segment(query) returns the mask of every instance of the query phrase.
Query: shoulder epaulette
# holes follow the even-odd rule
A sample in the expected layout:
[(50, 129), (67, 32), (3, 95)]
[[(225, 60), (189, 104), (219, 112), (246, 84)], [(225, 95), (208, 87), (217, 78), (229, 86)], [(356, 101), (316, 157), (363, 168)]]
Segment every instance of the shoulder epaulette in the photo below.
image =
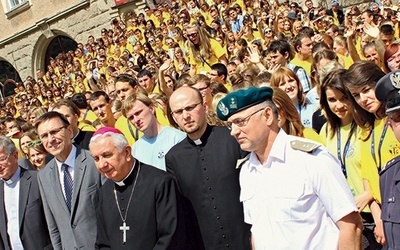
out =
[(320, 144), (298, 140), (292, 140), (290, 144), (293, 149), (303, 151), (309, 153), (311, 153), (320, 146)]
[(250, 154), (247, 155), (247, 156), (241, 159), (238, 159), (236, 165), (236, 169), (240, 169), (243, 164), (250, 158)]

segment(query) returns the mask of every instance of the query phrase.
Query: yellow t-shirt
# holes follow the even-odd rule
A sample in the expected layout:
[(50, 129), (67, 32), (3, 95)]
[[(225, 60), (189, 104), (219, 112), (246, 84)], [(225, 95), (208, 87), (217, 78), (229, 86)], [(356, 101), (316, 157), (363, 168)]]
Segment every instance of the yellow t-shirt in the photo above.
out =
[(306, 138), (322, 144), (323, 145), (325, 145), (325, 143), (324, 141), (318, 133), (314, 130), (310, 128), (304, 128), (303, 132), (304, 138)]
[(118, 119), (115, 124), (115, 128), (119, 129), (124, 135), (127, 140), (130, 146), (131, 145), (132, 145), (144, 134), (138, 130), (129, 122), (125, 116), (121, 115)]
[(337, 53), (336, 53), (339, 59), (339, 64), (340, 62), (345, 69), (349, 69), (349, 68), (354, 62), (350, 55), (347, 55), (347, 56)]
[(211, 58), (207, 59), (206, 58), (207, 63), (203, 63), (194, 59), (193, 55), (191, 50), (189, 50), (189, 55), (190, 59), (189, 60), (190, 64), (194, 67), (196, 67), (196, 74), (205, 74), (211, 70), (210, 67), (214, 64), (219, 62), (219, 58), (227, 54), (225, 49), (224, 49), (220, 43), (213, 39), (210, 39), (211, 47), (213, 52)]
[(307, 60), (300, 60), (297, 53), (296, 53), (295, 57), (291, 60), (291, 63), (295, 65), (303, 68), (306, 72), (309, 77), (311, 74), (311, 66), (313, 62), (313, 59), (311, 55)]
[[(361, 163), (363, 167), (362, 172), (363, 178), (368, 181), (372, 196), (380, 203), (381, 200), (379, 182), (379, 170), (384, 168), (387, 162), (400, 154), (399, 143), (394, 134), (392, 130), (388, 127), (386, 127), (386, 133), (383, 135), (387, 118), (383, 118), (385, 119), (375, 120), (374, 125), (374, 130), (370, 137), (362, 145), (362, 152), (365, 152), (361, 160)], [(374, 153), (375, 157), (373, 157), (372, 149), (374, 149)], [(364, 134), (362, 138), (367, 138)], [(372, 146), (372, 141), (374, 141), (374, 146)], [(380, 147), (380, 153), (378, 152)]]
[[(343, 155), (346, 153), (344, 161), (346, 170), (347, 178), (347, 182), (354, 196), (360, 194), (365, 191), (363, 183), (362, 168), (361, 159), (369, 152), (362, 151), (362, 143), (364, 143), (360, 138), (361, 133), (363, 133), (362, 129), (357, 126), (357, 127), (349, 142), (348, 150), (345, 152), (345, 146), (347, 142), (349, 134), (351, 130), (351, 124), (340, 127), (340, 151), (342, 162), (343, 160)], [(330, 131), (331, 133), (331, 128), (328, 123), (325, 123), (320, 131), (320, 135), (323, 139), (327, 148), (334, 156), (338, 157), (338, 135), (336, 132), (331, 139)], [(363, 211), (366, 212), (370, 212), (370, 210), (367, 206)]]

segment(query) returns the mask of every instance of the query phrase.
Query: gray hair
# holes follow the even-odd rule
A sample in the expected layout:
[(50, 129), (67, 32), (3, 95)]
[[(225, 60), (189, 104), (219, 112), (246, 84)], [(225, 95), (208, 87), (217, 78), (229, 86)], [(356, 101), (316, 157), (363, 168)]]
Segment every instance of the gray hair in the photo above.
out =
[(122, 152), (126, 146), (129, 146), (128, 142), (124, 135), (119, 133), (111, 132), (107, 132), (103, 134), (98, 134), (92, 137), (90, 141), (89, 147), (90, 149), (91, 144), (96, 142), (99, 138), (110, 137), (111, 137), (114, 145), (119, 150), (117, 151)]
[(8, 153), (6, 154), (11, 154), (15, 152), (17, 149), (15, 145), (12, 140), (5, 136), (0, 136), (0, 149), (6, 149), (4, 150)]

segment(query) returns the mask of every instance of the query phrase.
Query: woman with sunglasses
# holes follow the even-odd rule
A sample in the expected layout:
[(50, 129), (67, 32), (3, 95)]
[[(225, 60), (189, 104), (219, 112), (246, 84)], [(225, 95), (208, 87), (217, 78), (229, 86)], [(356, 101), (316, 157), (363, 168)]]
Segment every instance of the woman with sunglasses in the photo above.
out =
[(222, 47), (220, 43), (214, 39), (210, 37), (207, 31), (206, 31), (196, 23), (192, 23), (186, 27), (186, 34), (189, 41), (188, 45), (189, 49), (189, 55), (190, 59), (189, 61), (191, 64), (190, 75), (205, 73), (210, 71), (212, 65), (219, 62), (227, 64), (226, 53), (226, 49)]
[(364, 154), (361, 160), (363, 176), (368, 182), (368, 187), (372, 195), (370, 207), (376, 224), (376, 229), (372, 224), (368, 225), (364, 222), (364, 227), (371, 227), (374, 231), (377, 242), (381, 244), (385, 244), (385, 238), (383, 232), (382, 222), (380, 219), (380, 207), (379, 203), (381, 202), (379, 183), (379, 173), (386, 163), (400, 154), (399, 144), (392, 130), (388, 128), (387, 118), (384, 105), (376, 98), (374, 89), (376, 84), (385, 74), (376, 64), (365, 61), (356, 61), (344, 75), (343, 80), (358, 104), (364, 109), (373, 115), (374, 121), (370, 124), (371, 128), (366, 135), (362, 136), (365, 142), (362, 145), (362, 152), (371, 152), (368, 154)]

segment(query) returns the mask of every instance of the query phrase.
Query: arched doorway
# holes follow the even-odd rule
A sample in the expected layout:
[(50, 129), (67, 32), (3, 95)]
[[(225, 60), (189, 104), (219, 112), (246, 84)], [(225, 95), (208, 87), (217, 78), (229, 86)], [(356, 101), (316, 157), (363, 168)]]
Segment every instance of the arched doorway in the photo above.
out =
[(5, 97), (15, 94), (14, 89), (16, 84), (14, 83), (18, 82), (22, 82), (18, 72), (17, 71), (10, 63), (4, 60), (0, 60), (0, 74), (1, 94), (4, 98)]
[(66, 36), (62, 35), (59, 35), (52, 39), (52, 40), (49, 44), (46, 50), (45, 57), (45, 63), (44, 67), (50, 64), (50, 58), (54, 58), (60, 53), (65, 53), (71, 50), (75, 50), (77, 46), (77, 42), (70, 38)]

